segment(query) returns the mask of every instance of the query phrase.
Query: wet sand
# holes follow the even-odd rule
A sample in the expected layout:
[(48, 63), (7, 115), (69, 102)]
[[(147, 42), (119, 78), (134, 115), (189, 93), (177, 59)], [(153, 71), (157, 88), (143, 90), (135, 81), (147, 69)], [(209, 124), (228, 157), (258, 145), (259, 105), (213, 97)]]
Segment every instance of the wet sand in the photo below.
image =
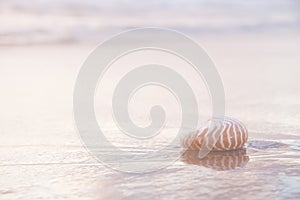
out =
[[(249, 142), (244, 150), (224, 153), (211, 153), (203, 160), (197, 159), (197, 152), (186, 152), (180, 157), (181, 146), (174, 146), (173, 153), (178, 155), (178, 160), (164, 169), (153, 173), (137, 175), (117, 172), (102, 165), (85, 150), (75, 129), (72, 112), (72, 96), (74, 83), (80, 66), (94, 45), (72, 44), (66, 45), (4, 46), (0, 47), (0, 89), (1, 93), (0, 133), (0, 199), (7, 199), (206, 199), (300, 199), (300, 170), (299, 166), (300, 134), (300, 96), (299, 67), (300, 37), (293, 35), (287, 37), (263, 35), (255, 36), (240, 35), (236, 37), (228, 36), (213, 37), (205, 36), (197, 39), (206, 49), (215, 62), (223, 80), (226, 93), (226, 114), (244, 122), (249, 130)], [(134, 143), (128, 144), (119, 138), (115, 138), (124, 149), (148, 150)], [(156, 142), (153, 148), (157, 148), (167, 141), (161, 140)], [(163, 156), (156, 162), (164, 162)]]

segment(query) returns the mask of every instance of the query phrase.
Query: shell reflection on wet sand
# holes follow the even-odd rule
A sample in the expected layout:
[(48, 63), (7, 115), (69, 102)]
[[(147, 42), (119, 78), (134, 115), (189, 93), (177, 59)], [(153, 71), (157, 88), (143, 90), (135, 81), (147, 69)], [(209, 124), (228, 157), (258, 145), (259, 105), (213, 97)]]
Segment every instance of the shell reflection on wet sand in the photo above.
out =
[(220, 118), (214, 118), (210, 120), (199, 130), (195, 132), (191, 133), (187, 135), (181, 140), (181, 144), (183, 148), (196, 150), (207, 149), (215, 151), (222, 151), (233, 150), (242, 148), (247, 141), (248, 137), (248, 132), (245, 126), (239, 121), (231, 118), (225, 117), (224, 119)]
[(231, 170), (232, 170), (238, 167), (243, 167), (247, 164), (249, 160), (249, 156), (246, 155), (246, 149), (242, 149), (238, 150), (230, 151), (223, 152), (225, 151), (217, 151), (211, 152), (206, 156), (204, 158), (200, 158), (199, 155), (199, 151), (197, 150), (187, 150), (181, 154), (181, 159), (184, 163), (202, 166), (216, 170), (220, 171)]

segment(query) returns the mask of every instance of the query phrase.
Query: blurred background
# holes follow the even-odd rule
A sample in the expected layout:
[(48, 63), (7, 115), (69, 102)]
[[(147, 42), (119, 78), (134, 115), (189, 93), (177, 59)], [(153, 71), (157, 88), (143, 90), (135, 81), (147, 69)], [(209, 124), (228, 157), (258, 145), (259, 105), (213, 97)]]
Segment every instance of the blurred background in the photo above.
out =
[[(298, 79), (299, 75), (300, 27), (299, 1), (293, 0), (256, 0), (247, 2), (240, 0), (222, 1), (224, 0), (200, 1), (192, 0), (188, 2), (182, 0), (166, 1), (154, 1), (120, 0), (103, 1), (89, 0), (85, 1), (73, 0), (36, 0), (26, 1), (18, 0), (4, 1), (0, 0), (0, 79), (2, 95), (2, 110), (7, 111), (0, 114), (4, 122), (1, 128), (10, 134), (12, 127), (16, 127), (15, 120), (20, 119), (18, 126), (24, 130), (28, 128), (31, 133), (49, 128), (61, 132), (61, 123), (65, 126), (67, 121), (72, 120), (72, 94), (75, 81), (81, 65), (95, 46), (119, 32), (140, 27), (155, 27), (170, 28), (181, 32), (192, 38), (207, 50), (208, 54), (214, 61), (223, 80), (226, 96), (226, 114), (240, 119), (251, 125), (254, 132), (260, 137), (263, 133), (271, 134), (275, 137), (281, 134), (296, 135), (300, 129), (299, 116), (299, 95), (300, 85)], [(28, 137), (21, 134), (16, 133), (19, 138)], [(73, 131), (73, 124), (70, 123), (69, 131)], [(274, 125), (279, 128), (274, 135)], [(47, 124), (39, 122), (47, 120)]]
[(284, 1), (278, 0), (255, 0), (251, 1), (233, 0), (229, 1), (223, 0), (213, 0), (209, 1), (203, 0), (191, 0), (187, 2), (182, 0), (166, 1), (159, 1), (117, 0), (106, 1), (102, 0), (88, 0), (84, 1), (76, 0), (32, 0), (28, 1), (16, 0), (6, 1), (0, 0), (1, 45), (47, 44), (52, 43), (95, 42), (124, 30), (132, 28), (149, 26), (153, 27), (165, 27), (181, 31), (190, 35), (209, 34), (219, 35), (237, 33), (241, 34), (250, 33), (267, 33), (273, 35), (283, 35), (287, 33), (296, 33), (299, 29), (300, 18), (299, 15), (299, 1), (293, 0), (288, 0)]

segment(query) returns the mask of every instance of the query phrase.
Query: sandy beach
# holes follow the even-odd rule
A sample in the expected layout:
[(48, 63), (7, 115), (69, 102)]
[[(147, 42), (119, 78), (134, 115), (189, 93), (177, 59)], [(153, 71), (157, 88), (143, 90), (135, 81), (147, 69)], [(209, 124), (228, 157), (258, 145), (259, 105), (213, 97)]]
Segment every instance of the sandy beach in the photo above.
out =
[[(268, 4), (264, 1), (259, 5), (263, 8), (257, 11), (257, 19), (245, 17), (242, 11), (233, 10), (240, 19), (230, 15), (230, 7), (225, 3), (215, 9), (227, 11), (208, 21), (191, 20), (198, 12), (192, 3), (185, 12), (181, 11), (172, 22), (170, 15), (183, 4), (174, 4), (166, 14), (160, 9), (165, 5), (158, 4), (152, 9), (157, 10), (155, 19), (139, 20), (140, 11), (140, 3), (135, 6), (136, 17), (132, 18), (122, 12), (122, 5), (116, 6), (117, 14), (111, 14), (112, 4), (103, 5), (101, 14), (96, 14), (98, 7), (94, 8), (91, 0), (86, 8), (72, 7), (61, 18), (60, 14), (66, 11), (53, 3), (49, 10), (49, 15), (41, 15), (46, 23), (40, 23), (33, 13), (42, 12), (44, 6), (22, 10), (22, 5), (0, 4), (3, 17), (0, 21), (4, 28), (0, 36), (0, 89), (1, 93), (0, 114), (0, 199), (140, 199), (300, 199), (300, 189), (300, 92), (300, 56), (299, 16), (295, 16), (293, 6), (282, 6), (277, 2), (268, 10), (269, 14), (283, 12), (280, 17), (264, 18), (264, 9)], [(130, 28), (150, 25), (176, 28), (192, 38), (205, 49), (214, 62), (223, 82), (226, 98), (226, 115), (239, 119), (245, 124), (249, 132), (248, 144), (242, 150), (225, 152), (212, 152), (204, 159), (199, 159), (196, 151), (188, 151), (183, 153), (179, 143), (173, 146), (169, 153), (178, 157), (174, 163), (165, 163), (167, 167), (152, 173), (133, 174), (120, 172), (110, 168), (97, 160), (85, 147), (76, 128), (73, 113), (73, 95), (76, 78), (83, 63), (97, 44), (103, 41), (111, 35)], [(134, 157), (138, 154), (157, 150), (171, 140), (178, 127), (167, 127), (165, 135), (156, 137), (144, 143), (121, 135), (119, 131), (108, 122), (99, 118), (110, 140), (122, 150), (132, 152), (132, 163), (121, 163), (141, 165)], [(199, 83), (199, 96), (201, 120), (207, 120), (211, 113), (211, 104), (203, 83)], [(214, 15), (208, 4), (199, 5), (194, 2), (203, 12), (197, 17), (208, 17)], [(114, 149), (104, 149), (113, 163), (120, 163)], [(31, 22), (16, 28), (4, 19), (14, 19), (22, 24), (22, 20)], [(167, 155), (160, 155), (152, 165), (164, 163)], [(97, 26), (97, 18), (108, 17), (102, 23), (101, 28)], [(101, 105), (95, 105), (96, 112), (101, 114)], [(136, 104), (133, 106), (138, 110), (144, 105)], [(254, 10), (255, 5), (249, 4), (249, 10)], [(24, 16), (16, 14), (19, 8)], [(132, 11), (123, 5), (125, 11)], [(55, 30), (51, 24), (58, 24)], [(141, 114), (141, 120), (148, 117)], [(103, 113), (108, 116), (112, 113)], [(152, 102), (143, 101), (147, 104)]]
[[(1, 166), (0, 193), (2, 199), (127, 199), (171, 198), (198, 199), (204, 198), (247, 199), (295, 199), (299, 194), (299, 130), (299, 93), (300, 85), (298, 81), (300, 60), (297, 54), (299, 50), (299, 36), (273, 38), (267, 35), (257, 37), (245, 36), (212, 38), (207, 36), (199, 38), (198, 42), (204, 45), (215, 62), (222, 76), (226, 90), (227, 106), (227, 115), (237, 117), (245, 123), (249, 130), (249, 141), (246, 150), (240, 154), (219, 155), (213, 156), (204, 163), (190, 152), (165, 169), (155, 173), (138, 175), (121, 173), (105, 167), (85, 150), (74, 125), (72, 109), (72, 96), (74, 83), (80, 66), (94, 45), (85, 44), (20, 46), (1, 47), (1, 99)], [(180, 145), (174, 147), (174, 153), (180, 155)], [(140, 148), (135, 143), (123, 148)], [(165, 140), (154, 142), (157, 147)], [(165, 162), (162, 156), (156, 162)], [(215, 158), (221, 162), (213, 165)], [(114, 130), (110, 130), (113, 138)]]

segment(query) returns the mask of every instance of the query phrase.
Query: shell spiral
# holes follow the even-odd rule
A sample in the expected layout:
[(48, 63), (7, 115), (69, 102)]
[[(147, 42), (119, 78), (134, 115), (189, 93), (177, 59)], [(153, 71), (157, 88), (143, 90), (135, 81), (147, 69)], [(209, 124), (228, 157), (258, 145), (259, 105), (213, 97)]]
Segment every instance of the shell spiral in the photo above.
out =
[(213, 151), (221, 151), (234, 150), (242, 148), (247, 141), (248, 137), (248, 132), (245, 126), (239, 121), (231, 118), (225, 117), (224, 119), (218, 118), (214, 118), (210, 120), (201, 128), (195, 132), (188, 134), (182, 138), (181, 143), (182, 147), (187, 149), (200, 150), (204, 148), (210, 149)]

